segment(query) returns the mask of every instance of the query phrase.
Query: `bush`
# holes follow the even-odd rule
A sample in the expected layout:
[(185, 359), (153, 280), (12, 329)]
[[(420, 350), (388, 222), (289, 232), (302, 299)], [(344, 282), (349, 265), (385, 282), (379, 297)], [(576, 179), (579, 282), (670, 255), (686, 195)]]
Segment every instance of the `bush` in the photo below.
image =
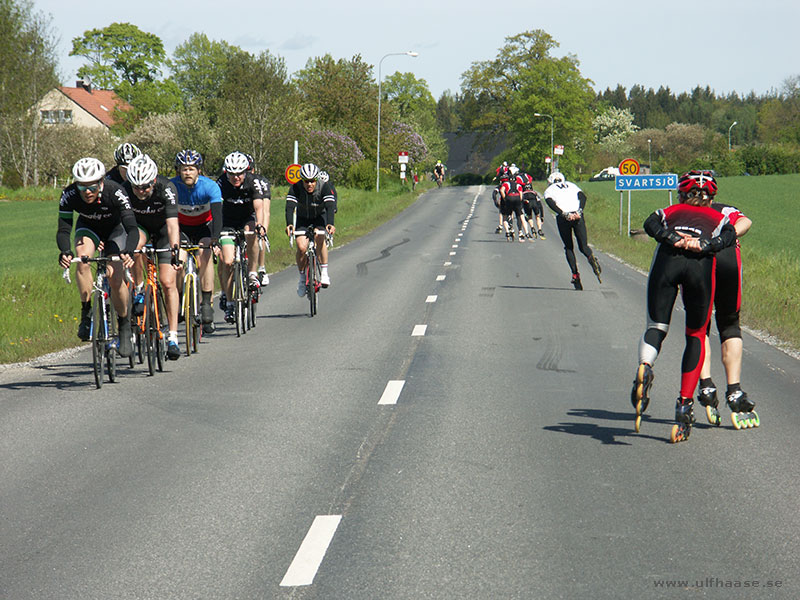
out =
[(355, 141), (346, 135), (329, 130), (312, 130), (303, 134), (301, 145), (301, 163), (312, 162), (319, 166), (321, 170), (327, 171), (335, 183), (346, 177), (350, 167), (364, 159), (364, 155), (357, 145)]
[(462, 173), (457, 175), (456, 175), (451, 178), (453, 185), (464, 186), (475, 185), (479, 185), (485, 182), (485, 177), (479, 174), (471, 173)]
[(365, 190), (369, 190), (373, 189), (376, 183), (376, 177), (375, 162), (364, 159), (350, 165), (348, 169), (344, 181), (345, 185), (359, 189)]

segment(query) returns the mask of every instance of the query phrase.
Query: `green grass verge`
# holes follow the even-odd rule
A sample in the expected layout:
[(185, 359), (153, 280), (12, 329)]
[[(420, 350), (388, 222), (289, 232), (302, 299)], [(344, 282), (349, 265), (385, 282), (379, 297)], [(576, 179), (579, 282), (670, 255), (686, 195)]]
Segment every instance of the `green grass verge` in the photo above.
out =
[[(767, 176), (719, 178), (718, 201), (737, 207), (753, 221), (752, 229), (741, 239), (743, 262), (743, 298), (741, 316), (743, 324), (754, 329), (765, 331), (789, 344), (795, 349), (800, 349), (800, 240), (793, 214), (797, 204), (797, 190), (800, 185), (800, 174)], [(649, 267), (655, 243), (647, 235), (628, 237), (619, 233), (620, 192), (615, 192), (613, 182), (582, 182), (581, 186), (587, 194), (587, 224), (591, 243), (646, 271)], [(668, 205), (668, 192), (644, 191), (632, 192), (631, 229), (640, 229), (644, 220), (653, 210)], [(623, 233), (627, 226), (627, 192), (624, 192)]]
[[(14, 190), (0, 189), (0, 364), (17, 362), (80, 344), (76, 334), (80, 308), (73, 275), (73, 284), (67, 285), (57, 264), (58, 251), (55, 241), (60, 190), (49, 188)], [(419, 194), (434, 186), (431, 182), (420, 183), (414, 193), (395, 182), (385, 182), (380, 193), (340, 187), (335, 242), (338, 246), (365, 234), (412, 204)], [(286, 187), (276, 186), (272, 203), (269, 234), (272, 252), (267, 257), (267, 271), (276, 272), (294, 263), (294, 253), (284, 233), (285, 220), (284, 214)]]

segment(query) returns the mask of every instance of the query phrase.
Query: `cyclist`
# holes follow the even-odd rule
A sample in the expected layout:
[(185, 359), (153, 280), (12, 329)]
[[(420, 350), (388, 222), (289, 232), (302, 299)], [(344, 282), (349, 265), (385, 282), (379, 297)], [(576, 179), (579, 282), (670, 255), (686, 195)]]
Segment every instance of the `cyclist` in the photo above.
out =
[(512, 215), (516, 215), (517, 222), (517, 226), (519, 230), (519, 241), (524, 242), (528, 233), (528, 226), (527, 222), (522, 215), (522, 192), (523, 182), (516, 174), (516, 166), (509, 170), (508, 174), (501, 174), (501, 183), (499, 187), (500, 194), (503, 201), (502, 205), (504, 218), (503, 223), (506, 236), (508, 241), (513, 241), (514, 236), (513, 219)]
[[(742, 265), (739, 239), (749, 231), (753, 222), (736, 208), (728, 205), (712, 201), (711, 207), (727, 216), (736, 231), (737, 239), (735, 244), (718, 252), (716, 256), (714, 307), (715, 307), (715, 318), (721, 342), (721, 357), (727, 379), (726, 402), (734, 412), (751, 412), (755, 405), (741, 388), (741, 375), (743, 344), (739, 319), (742, 295)], [(718, 403), (715, 384), (711, 378), (709, 333), (711, 324), (705, 338), (705, 358), (700, 376), (698, 400), (701, 404), (716, 407)]]
[(121, 144), (115, 149), (114, 156), (116, 164), (107, 174), (106, 177), (120, 185), (124, 185), (127, 180), (126, 174), (129, 163), (136, 157), (142, 154), (141, 150), (136, 145), (126, 142)]
[[(222, 291), (226, 294), (226, 298), (231, 298), (233, 267), (235, 256), (235, 241), (232, 233), (235, 229), (264, 234), (266, 230), (262, 223), (263, 195), (260, 184), (256, 185), (254, 175), (249, 171), (250, 162), (244, 153), (234, 151), (224, 158), (223, 174), (217, 181), (223, 200), (223, 222), (220, 240), (222, 259), (219, 266), (219, 278)], [(258, 241), (255, 235), (248, 236), (246, 240), (250, 271), (248, 275), (251, 287), (258, 288), (260, 284), (256, 269), (258, 262)], [(227, 301), (225, 309), (225, 320), (231, 324), (235, 321), (234, 304)]]
[[(120, 185), (104, 178), (106, 171), (102, 162), (95, 158), (87, 157), (79, 160), (73, 165), (72, 174), (75, 181), (63, 190), (59, 205), (59, 220), (56, 240), (60, 251), (59, 264), (64, 268), (68, 268), (74, 255), (70, 245), (70, 236), (73, 226), (73, 214), (78, 213), (74, 234), (75, 254), (82, 257), (92, 257), (101, 246), (105, 256), (120, 254), (123, 268), (116, 268), (111, 264), (107, 265), (113, 303), (118, 315), (119, 333), (119, 354), (126, 357), (132, 354), (130, 316), (128, 312), (129, 295), (124, 276), (124, 269), (134, 265), (131, 253), (135, 250), (138, 237), (135, 217), (131, 209), (128, 196)], [(89, 340), (91, 328), (91, 297), (93, 286), (92, 273), (89, 264), (77, 263), (76, 280), (82, 305), (78, 336), (83, 341)]]
[(572, 273), (572, 283), (576, 290), (583, 290), (574, 251), (573, 233), (580, 251), (587, 259), (596, 277), (600, 281), (601, 268), (598, 261), (588, 244), (588, 237), (583, 212), (587, 198), (584, 192), (575, 184), (567, 181), (561, 172), (555, 171), (548, 176), (549, 185), (544, 193), (546, 203), (556, 215), (556, 222), (560, 236), (564, 245), (566, 258)]
[[(249, 154), (245, 154), (249, 162), (249, 171), (254, 175), (254, 184), (260, 191), (262, 199), (262, 208), (261, 221), (264, 227), (265, 232), (269, 229), (271, 196), (271, 185), (268, 179), (262, 174), (256, 174), (255, 169), (255, 165), (253, 156)], [(266, 249), (259, 246), (258, 261), (258, 272), (259, 282), (261, 286), (265, 286), (269, 284), (269, 277), (265, 267)]]
[[(331, 283), (328, 271), (328, 252), (324, 231), (331, 235), (335, 233), (334, 219), (335, 209), (335, 199), (328, 182), (320, 183), (318, 179), (320, 171), (314, 163), (305, 163), (300, 170), (301, 181), (292, 185), (287, 195), (285, 215), (287, 224), (286, 232), (289, 237), (311, 228), (315, 229), (315, 243), (321, 269), (320, 284), (327, 288)], [(305, 280), (306, 259), (304, 254), (309, 246), (306, 236), (297, 236), (296, 263), (300, 273), (297, 293), (301, 297), (306, 295)], [(316, 233), (319, 229), (324, 233)]]
[(320, 183), (321, 184), (327, 183), (332, 191), (334, 198), (334, 213), (338, 212), (338, 193), (334, 184), (329, 175), (326, 171), (321, 171), (318, 178)]
[(445, 170), (445, 166), (438, 159), (433, 169), (434, 179), (439, 187), (443, 184)]
[[(180, 230), (178, 221), (177, 192), (175, 185), (167, 178), (158, 174), (157, 165), (147, 154), (136, 156), (129, 164), (127, 170), (128, 181), (124, 186), (129, 198), (139, 228), (138, 249), (142, 249), (151, 239), (154, 249), (172, 249), (168, 252), (157, 252), (157, 260), (159, 267), (159, 280), (164, 292), (168, 327), (167, 356), (170, 360), (178, 360), (181, 354), (178, 339), (178, 330), (179, 296), (176, 282), (177, 274), (180, 269), (179, 260)], [(143, 254), (137, 254), (135, 259), (136, 267), (133, 272), (137, 292), (134, 298), (133, 308), (134, 314), (142, 314), (144, 306), (143, 282), (146, 262)]]
[[(222, 220), (222, 199), (219, 186), (211, 179), (202, 175), (203, 159), (200, 153), (191, 149), (186, 149), (177, 153), (175, 161), (177, 176), (170, 180), (176, 187), (178, 194), (178, 216), (182, 240), (189, 243), (204, 246), (214, 246), (214, 253), (219, 253), (218, 244)], [(199, 255), (198, 266), (201, 294), (200, 314), (204, 333), (213, 333), (215, 329), (212, 302), (214, 286), (214, 273), (211, 248), (204, 248)]]
[(686, 343), (681, 366), (680, 394), (676, 403), (676, 421), (688, 427), (694, 422), (693, 406), (693, 394), (698, 382), (705, 352), (704, 338), (710, 318), (714, 287), (715, 253), (736, 243), (736, 233), (726, 215), (711, 208), (711, 201), (717, 190), (716, 182), (708, 171), (691, 171), (679, 177), (678, 188), (680, 203), (655, 211), (644, 222), (644, 230), (658, 242), (649, 273), (647, 291), (647, 328), (639, 344), (639, 362), (631, 394), (631, 401), (639, 416), (649, 404), (649, 392), (654, 377), (652, 368), (668, 332), (672, 311), (680, 287), (684, 303)]

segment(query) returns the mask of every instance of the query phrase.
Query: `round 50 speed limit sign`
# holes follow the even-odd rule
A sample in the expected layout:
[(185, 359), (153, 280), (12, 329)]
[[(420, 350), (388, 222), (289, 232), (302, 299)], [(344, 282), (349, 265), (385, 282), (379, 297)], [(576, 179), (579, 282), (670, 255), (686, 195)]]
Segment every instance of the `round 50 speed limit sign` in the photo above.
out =
[(286, 169), (285, 174), (285, 178), (289, 184), (293, 184), (297, 183), (301, 179), (300, 175), (301, 165), (299, 164), (290, 164)]
[(619, 170), (621, 175), (638, 175), (640, 171), (640, 165), (638, 161), (632, 158), (628, 158), (623, 160), (619, 165)]

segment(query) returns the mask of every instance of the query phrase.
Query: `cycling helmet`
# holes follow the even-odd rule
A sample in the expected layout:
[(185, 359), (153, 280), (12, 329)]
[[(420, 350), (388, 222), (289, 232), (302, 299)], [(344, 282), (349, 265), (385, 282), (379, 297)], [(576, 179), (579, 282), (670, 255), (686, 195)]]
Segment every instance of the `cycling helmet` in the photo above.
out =
[(320, 172), (320, 170), (315, 164), (311, 163), (306, 163), (301, 167), (299, 175), (301, 179), (305, 181), (309, 181), (316, 180)]
[(127, 166), (136, 157), (142, 154), (141, 150), (134, 144), (126, 142), (119, 145), (114, 152), (114, 158), (117, 164), (121, 166)]
[(247, 159), (248, 161), (248, 169), (252, 172), (256, 171), (255, 170), (255, 165), (254, 158), (251, 154), (245, 153), (243, 153)]
[(175, 158), (175, 166), (179, 167), (182, 165), (190, 165), (200, 167), (203, 165), (203, 159), (200, 153), (191, 149), (186, 149), (178, 152)]
[(106, 170), (104, 164), (98, 159), (90, 157), (86, 157), (78, 160), (74, 165), (72, 169), (72, 173), (74, 180), (78, 183), (89, 183), (99, 181), (105, 176)]
[(237, 151), (234, 151), (226, 156), (224, 160), (224, 169), (227, 174), (238, 174), (248, 171), (250, 163), (245, 154)]
[(550, 174), (547, 180), (550, 185), (557, 183), (566, 181), (564, 175), (560, 172), (557, 171)]
[(519, 171), (518, 167), (516, 167), (513, 163), (509, 168), (509, 173), (510, 171), (511, 175), (515, 175), (520, 172)]
[(135, 186), (142, 186), (150, 184), (155, 180), (158, 174), (158, 168), (154, 161), (147, 155), (143, 154), (135, 158), (128, 164), (127, 177), (131, 184)]
[(709, 197), (714, 197), (717, 192), (717, 184), (711, 171), (705, 170), (692, 170), (680, 176), (678, 183), (678, 190), (680, 194), (686, 194), (694, 189), (698, 189), (707, 193)]
[(329, 175), (328, 173), (324, 171), (320, 171), (318, 176), (318, 180), (323, 183), (325, 183), (329, 181)]

